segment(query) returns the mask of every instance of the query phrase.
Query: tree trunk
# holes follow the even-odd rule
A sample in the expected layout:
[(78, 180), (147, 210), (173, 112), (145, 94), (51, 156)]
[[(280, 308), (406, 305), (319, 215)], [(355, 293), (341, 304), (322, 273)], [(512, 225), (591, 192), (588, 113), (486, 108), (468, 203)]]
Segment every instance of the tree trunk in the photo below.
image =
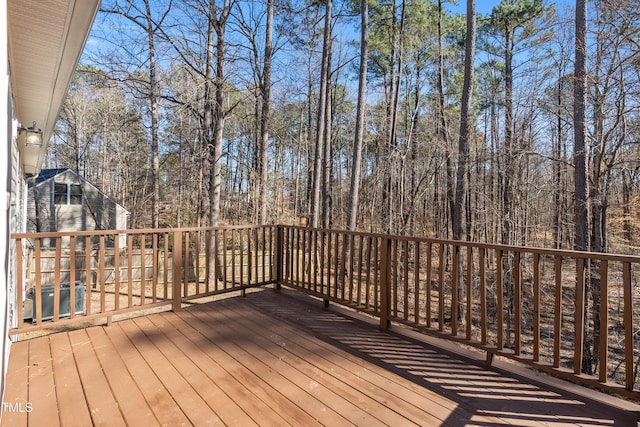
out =
[(366, 103), (367, 68), (368, 50), (368, 0), (360, 0), (361, 14), (360, 55), (358, 95), (356, 117), (356, 125), (354, 143), (350, 189), (350, 204), (347, 228), (352, 231), (356, 230), (361, 176), (362, 150), (364, 139), (364, 123)]
[(311, 208), (312, 217), (311, 226), (317, 229), (319, 225), (321, 205), (320, 201), (323, 158), (323, 145), (325, 132), (326, 98), (328, 81), (327, 83), (329, 60), (329, 45), (331, 41), (332, 7), (332, 0), (326, 0), (324, 29), (322, 58), (320, 75), (321, 75), (318, 107), (317, 116), (317, 128), (315, 142), (314, 169)]
[(453, 220), (453, 224), (452, 228), (454, 240), (461, 240), (464, 233), (463, 220), (463, 214), (468, 207), (464, 207), (464, 202), (467, 191), (467, 173), (469, 161), (469, 145), (471, 122), (470, 114), (472, 99), (475, 50), (476, 23), (475, 20), (475, 0), (469, 0), (467, 3), (467, 34), (466, 43), (464, 77), (461, 110), (460, 130), (458, 148), (458, 161), (454, 207), (452, 214)]
[(272, 50), (272, 34), (274, 7), (274, 0), (267, 0), (267, 17), (265, 41), (264, 62), (261, 90), (262, 94), (261, 129), (260, 162), (260, 195), (259, 218), (259, 224), (267, 224), (267, 198), (268, 176), (268, 149), (269, 131), (270, 109), (271, 76)]
[(149, 101), (151, 109), (151, 142), (152, 178), (152, 228), (159, 228), (159, 169), (158, 136), (159, 129), (158, 120), (159, 117), (157, 96), (158, 88), (155, 51), (155, 34), (154, 23), (151, 17), (151, 13), (149, 0), (145, 0), (145, 5), (147, 16), (147, 33), (149, 49)]
[[(463, 223), (463, 214), (468, 208), (465, 204), (467, 189), (467, 173), (469, 161), (469, 145), (471, 122), (470, 114), (472, 99), (475, 50), (476, 27), (475, 0), (467, 0), (466, 27), (467, 31), (466, 40), (464, 74), (458, 152), (458, 162), (454, 203), (452, 211), (452, 231), (454, 240), (461, 240), (464, 232)], [(454, 256), (458, 257), (457, 262), (458, 270), (457, 297), (458, 305), (457, 310), (458, 320), (462, 317), (464, 301), (462, 297), (462, 272), (461, 251), (454, 251)]]
[[(323, 228), (331, 228), (332, 218), (332, 171), (333, 167), (332, 148), (332, 111), (333, 103), (331, 85), (332, 44), (333, 43), (329, 42), (326, 75), (327, 84), (326, 86), (325, 119), (323, 145), (324, 154), (323, 152), (322, 183), (322, 224)], [(330, 31), (329, 40), (333, 39)]]
[(576, 0), (576, 9), (575, 26), (576, 30), (575, 51), (574, 94), (574, 157), (575, 201), (575, 250), (588, 250), (589, 243), (588, 210), (586, 133), (585, 113), (586, 107), (586, 55), (587, 51), (586, 40), (586, 0)]
[[(505, 91), (505, 120), (504, 127), (505, 131), (504, 144), (504, 163), (502, 221), (502, 244), (507, 245), (516, 244), (513, 236), (515, 227), (515, 220), (512, 206), (514, 193), (513, 188), (513, 182), (515, 170), (515, 160), (513, 150), (513, 100), (512, 39), (513, 34), (511, 26), (507, 17), (504, 30), (505, 38), (505, 63), (504, 67)], [(513, 275), (513, 269), (519, 266), (512, 267), (514, 257), (511, 252), (505, 251), (503, 255), (503, 265), (507, 312), (506, 325), (507, 334), (506, 345), (511, 347), (513, 317), (514, 313), (514, 299), (515, 293)]]
[[(575, 59), (574, 82), (574, 172), (575, 194), (575, 249), (585, 251), (589, 249), (588, 200), (586, 129), (585, 117), (586, 103), (586, 55), (587, 51), (586, 36), (586, 0), (576, 0), (575, 31)], [(588, 337), (587, 327), (584, 327), (584, 339), (582, 363), (584, 372), (590, 372), (592, 359)], [(587, 299), (588, 291), (584, 289), (585, 300), (575, 302), (584, 305), (585, 325), (588, 325), (587, 320), (589, 311)], [(577, 274), (585, 274), (585, 272), (577, 272)]]

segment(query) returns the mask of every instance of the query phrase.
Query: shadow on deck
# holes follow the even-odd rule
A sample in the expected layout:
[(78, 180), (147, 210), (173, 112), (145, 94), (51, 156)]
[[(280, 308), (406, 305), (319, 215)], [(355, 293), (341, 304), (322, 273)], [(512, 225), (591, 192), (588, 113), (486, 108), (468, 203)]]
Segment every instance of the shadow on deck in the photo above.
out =
[(478, 360), (456, 351), (460, 348), (399, 327), (380, 332), (375, 321), (335, 306), (323, 311), (321, 302), (295, 292), (266, 290), (203, 304), (194, 304), (177, 313), (168, 312), (117, 322), (110, 326), (88, 328), (19, 342), (12, 345), (2, 425), (267, 425), (448, 425), (452, 426), (539, 425), (623, 426), (638, 425), (640, 410), (637, 405), (550, 378), (509, 363), (499, 363), (487, 370)]

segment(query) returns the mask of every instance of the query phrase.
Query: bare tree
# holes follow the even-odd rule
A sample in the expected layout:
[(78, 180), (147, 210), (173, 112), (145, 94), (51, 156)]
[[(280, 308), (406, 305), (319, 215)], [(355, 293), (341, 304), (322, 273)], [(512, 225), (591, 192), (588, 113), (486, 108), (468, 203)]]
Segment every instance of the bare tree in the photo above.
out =
[[(169, 1), (164, 11), (160, 13), (158, 18), (154, 17), (150, 0), (125, 0), (121, 5), (117, 0), (111, 7), (101, 9), (103, 12), (120, 15), (143, 30), (147, 40), (148, 78), (145, 95), (149, 101), (151, 124), (151, 136), (150, 147), (151, 162), (152, 200), (152, 228), (157, 228), (159, 224), (159, 195), (160, 191), (159, 180), (159, 94), (159, 85), (156, 52), (156, 37), (172, 6), (172, 0)], [(154, 1), (153, 6), (158, 6)]]

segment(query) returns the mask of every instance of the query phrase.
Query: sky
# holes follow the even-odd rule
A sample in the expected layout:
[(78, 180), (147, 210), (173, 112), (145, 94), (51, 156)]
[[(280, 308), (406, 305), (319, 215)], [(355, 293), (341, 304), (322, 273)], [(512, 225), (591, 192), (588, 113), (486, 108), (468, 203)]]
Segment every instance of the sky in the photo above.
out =
[[(490, 13), (493, 7), (500, 3), (500, 0), (476, 0), (476, 13), (486, 15)], [(457, 5), (453, 5), (448, 3), (444, 3), (447, 5), (448, 9), (454, 12), (464, 14), (466, 13), (467, 1), (465, 0), (457, 0)], [(546, 0), (544, 3), (546, 4), (565, 5), (574, 3), (569, 0)]]
[[(491, 12), (492, 8), (501, 2), (498, 0), (476, 0), (476, 14), (487, 14)], [(454, 12), (464, 14), (466, 13), (467, 1), (463, 0), (458, 0), (457, 5), (453, 5), (449, 4), (448, 8)]]

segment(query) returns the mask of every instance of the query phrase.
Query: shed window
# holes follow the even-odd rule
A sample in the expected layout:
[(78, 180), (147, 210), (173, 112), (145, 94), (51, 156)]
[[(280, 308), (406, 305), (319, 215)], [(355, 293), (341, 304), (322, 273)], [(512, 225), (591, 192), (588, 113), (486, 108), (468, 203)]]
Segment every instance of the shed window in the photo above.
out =
[(54, 188), (54, 203), (57, 205), (78, 205), (82, 204), (82, 187), (78, 184), (73, 184), (55, 183)]

